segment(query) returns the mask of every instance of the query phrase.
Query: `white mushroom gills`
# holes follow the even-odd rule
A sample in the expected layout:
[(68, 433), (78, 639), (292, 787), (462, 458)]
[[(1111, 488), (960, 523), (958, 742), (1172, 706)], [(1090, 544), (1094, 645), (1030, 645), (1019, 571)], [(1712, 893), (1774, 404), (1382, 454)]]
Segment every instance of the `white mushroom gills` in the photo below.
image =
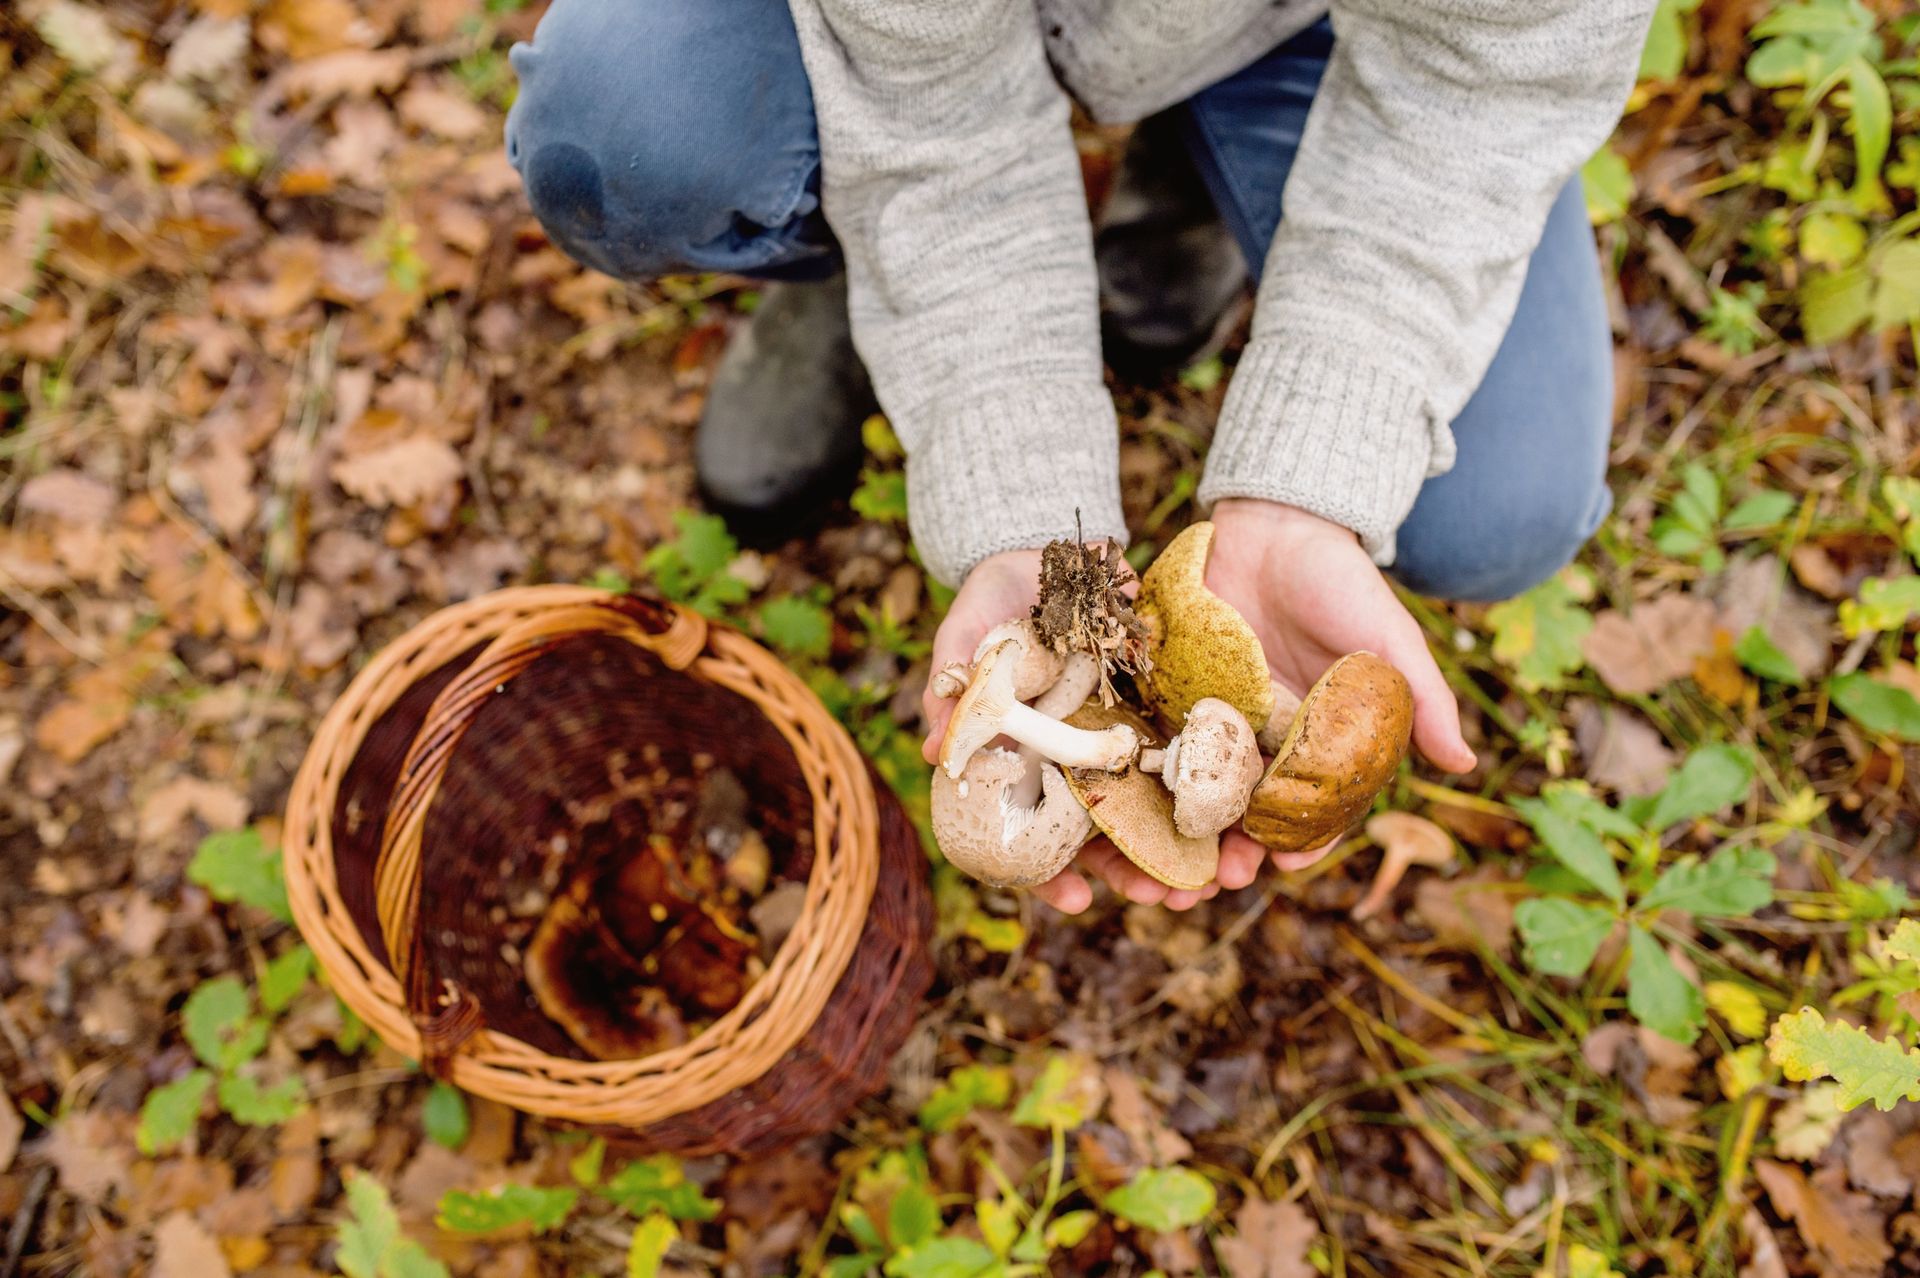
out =
[(959, 779), (974, 753), (998, 735), (1004, 735), (1031, 749), (1035, 754), (1062, 766), (1117, 771), (1128, 767), (1139, 753), (1140, 737), (1123, 723), (1096, 732), (1074, 728), (1020, 702), (1015, 696), (1016, 665), (1021, 655), (1015, 640), (1007, 640), (992, 649), (976, 664), (971, 683), (961, 695), (942, 745), (941, 764), (950, 778)]

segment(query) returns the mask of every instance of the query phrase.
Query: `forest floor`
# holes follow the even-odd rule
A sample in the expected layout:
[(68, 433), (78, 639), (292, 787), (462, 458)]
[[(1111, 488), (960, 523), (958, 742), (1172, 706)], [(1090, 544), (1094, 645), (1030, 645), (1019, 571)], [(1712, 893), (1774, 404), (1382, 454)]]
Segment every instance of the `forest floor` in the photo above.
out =
[[(1480, 769), (1461, 779), (1409, 767), (1383, 801), (1446, 830), (1453, 859), (1413, 870), (1377, 914), (1351, 918), (1383, 854), (1359, 831), (1322, 864), (1174, 913), (1102, 898), (1074, 919), (937, 870), (937, 979), (886, 1086), (832, 1133), (768, 1159), (633, 1159), (426, 1079), (344, 1011), (289, 922), (277, 851), (287, 793), (318, 720), (373, 653), (439, 608), (511, 583), (580, 582), (659, 589), (738, 622), (802, 670), (913, 809), (924, 804), (917, 698), (942, 595), (912, 559), (897, 446), (877, 422), (861, 487), (815, 536), (748, 551), (696, 508), (690, 444), (712, 366), (754, 299), (749, 281), (704, 276), (635, 287), (580, 269), (546, 241), (500, 148), (510, 46), (538, 17), (512, 0), (24, 0), (0, 17), (0, 976), (0, 1275), (257, 1275), (965, 1274), (1500, 1275), (1920, 1273), (1920, 1109), (1870, 1105), (1920, 1093), (1916, 948), (1894, 930), (1920, 880), (1920, 683), (1911, 640), (1920, 534), (1914, 334), (1920, 327), (1916, 19), (1901, 3), (1664, 2), (1622, 132), (1587, 170), (1616, 343), (1615, 513), (1575, 567), (1520, 600), (1490, 608), (1412, 601), (1461, 699)], [(1158, 386), (1118, 384), (1125, 506), (1142, 555), (1182, 527), (1238, 342)], [(1085, 133), (1085, 171), (1097, 200), (1119, 135)]]

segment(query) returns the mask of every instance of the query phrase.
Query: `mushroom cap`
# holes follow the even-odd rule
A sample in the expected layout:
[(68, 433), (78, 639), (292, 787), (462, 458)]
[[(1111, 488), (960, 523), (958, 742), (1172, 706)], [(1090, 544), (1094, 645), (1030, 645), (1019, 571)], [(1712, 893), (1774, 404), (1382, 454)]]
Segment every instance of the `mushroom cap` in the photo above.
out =
[(1207, 589), (1203, 582), (1214, 530), (1210, 522), (1199, 522), (1186, 528), (1160, 553), (1143, 576), (1135, 610), (1153, 632), (1151, 668), (1140, 681), (1141, 691), (1163, 726), (1171, 731), (1181, 724), (1197, 702), (1210, 696), (1224, 701), (1240, 712), (1257, 733), (1268, 721), (1274, 704), (1269, 671), (1260, 639), (1238, 611)]
[(1044, 882), (1064, 869), (1093, 832), (1092, 819), (1069, 790), (1060, 768), (1043, 760), (1034, 761), (1041, 774), (1041, 796), (1033, 809), (1020, 808), (1013, 796), (1030, 763), (1014, 751), (990, 747), (977, 751), (957, 781), (941, 770), (933, 775), (931, 794), (932, 827), (945, 859), (969, 876), (996, 887), (1022, 887)]
[(1191, 710), (1173, 748), (1169, 750), (1170, 775), (1163, 770), (1162, 782), (1173, 793), (1175, 826), (1181, 834), (1195, 838), (1215, 836), (1240, 819), (1262, 774), (1262, 760), (1253, 730), (1243, 714), (1219, 698), (1202, 698)]
[(976, 663), (988, 651), (1010, 640), (1020, 645), (1014, 680), (1014, 695), (1019, 701), (1029, 701), (1046, 691), (1061, 677), (1066, 657), (1043, 642), (1031, 618), (1018, 618), (1003, 622), (989, 630), (976, 647), (975, 656)]
[(1351, 827), (1390, 780), (1410, 747), (1413, 715), (1412, 693), (1404, 677), (1389, 662), (1368, 652), (1356, 652), (1336, 661), (1306, 695), (1273, 762), (1255, 789), (1242, 823), (1243, 831), (1273, 851), (1294, 852), (1318, 847)]
[(1001, 719), (1017, 699), (1014, 692), (1019, 655), (1015, 641), (1007, 640), (982, 654), (975, 664), (971, 680), (960, 696), (941, 746), (939, 762), (950, 778), (958, 778), (974, 753), (999, 734)]
[[(1179, 889), (1198, 889), (1215, 879), (1219, 860), (1218, 834), (1195, 838), (1180, 833), (1174, 822), (1174, 798), (1158, 777), (1141, 770), (1136, 762), (1120, 773), (1068, 768), (1065, 781), (1099, 828), (1129, 860), (1160, 882)], [(1120, 723), (1132, 727), (1146, 742), (1155, 740), (1150, 728), (1140, 716), (1123, 706), (1106, 707), (1093, 700), (1067, 718), (1069, 726), (1097, 731)]]

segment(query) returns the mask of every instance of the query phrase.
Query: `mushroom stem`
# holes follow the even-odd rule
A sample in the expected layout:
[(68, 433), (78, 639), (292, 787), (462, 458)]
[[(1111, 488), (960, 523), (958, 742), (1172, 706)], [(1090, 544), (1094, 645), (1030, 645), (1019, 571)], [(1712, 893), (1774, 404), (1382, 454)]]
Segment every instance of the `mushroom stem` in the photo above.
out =
[[(1063, 719), (1080, 709), (1098, 686), (1100, 671), (1099, 661), (1089, 654), (1074, 652), (1065, 657), (1063, 670), (1054, 684), (1032, 703), (1036, 712), (1055, 719)], [(1039, 801), (1042, 791), (1042, 770), (1045, 760), (1030, 747), (1022, 747), (1018, 753), (1027, 765), (1027, 771), (1010, 792), (1021, 807), (1031, 807)]]
[(1143, 749), (1137, 762), (1138, 768), (1144, 772), (1163, 775), (1173, 770), (1174, 746), (1178, 739), (1177, 737), (1164, 748), (1149, 748)]
[(1097, 732), (1075, 728), (1016, 701), (1000, 717), (999, 732), (1060, 766), (1117, 771), (1125, 769), (1139, 753), (1141, 739), (1133, 729), (1121, 723)]

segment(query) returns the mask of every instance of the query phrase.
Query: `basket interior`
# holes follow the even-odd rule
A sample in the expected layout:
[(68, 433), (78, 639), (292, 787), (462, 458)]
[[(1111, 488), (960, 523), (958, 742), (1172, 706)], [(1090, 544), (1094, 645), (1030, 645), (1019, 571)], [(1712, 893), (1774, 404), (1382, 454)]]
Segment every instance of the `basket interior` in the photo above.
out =
[[(813, 860), (813, 800), (794, 751), (752, 701), (665, 665), (630, 643), (607, 635), (569, 640), (535, 662), (481, 709), (453, 756), (424, 828), (420, 928), (430, 972), (456, 980), (480, 1002), (488, 1026), (552, 1055), (581, 1059), (590, 1056), (539, 1006), (520, 961), (548, 902), (571, 883), (594, 882), (596, 901), (618, 904), (603, 868), (631, 862), (633, 850), (657, 835), (674, 844), (704, 830), (714, 786), (744, 797), (744, 819), (766, 844), (772, 883), (806, 880)], [(344, 778), (331, 822), (338, 887), (355, 925), (377, 959), (387, 960), (374, 909), (373, 874), (390, 794), (404, 757), (435, 696), (477, 654), (477, 648), (416, 682), (373, 726)]]

